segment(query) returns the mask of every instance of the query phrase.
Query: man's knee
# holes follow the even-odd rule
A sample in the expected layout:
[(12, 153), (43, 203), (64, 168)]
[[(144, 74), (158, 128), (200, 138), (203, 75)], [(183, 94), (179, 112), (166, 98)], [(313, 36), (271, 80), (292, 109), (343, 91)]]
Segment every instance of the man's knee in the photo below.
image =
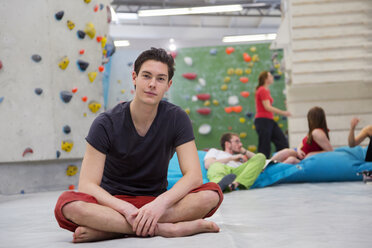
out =
[(62, 213), (65, 218), (75, 223), (77, 223), (78, 219), (80, 218), (84, 218), (87, 212), (86, 209), (86, 204), (88, 203), (81, 201), (74, 201), (69, 203), (68, 203), (62, 207)]
[(205, 206), (209, 209), (216, 207), (220, 200), (219, 198), (219, 194), (216, 192), (212, 190), (207, 190), (199, 192), (201, 196), (199, 203), (200, 206)]

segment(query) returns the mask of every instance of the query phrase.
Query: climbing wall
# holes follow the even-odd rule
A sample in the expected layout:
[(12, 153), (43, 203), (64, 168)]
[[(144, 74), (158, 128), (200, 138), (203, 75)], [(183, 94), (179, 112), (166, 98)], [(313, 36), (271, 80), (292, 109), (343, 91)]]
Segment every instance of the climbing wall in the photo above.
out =
[[(269, 50), (269, 43), (248, 45), (193, 48), (180, 49), (176, 55), (176, 70), (170, 95), (170, 100), (184, 109), (189, 115), (192, 121), (198, 149), (220, 147), (219, 141), (222, 134), (226, 132), (233, 132), (239, 134), (244, 146), (253, 152), (257, 150), (258, 138), (254, 127), (255, 105), (254, 96), (258, 78), (261, 71), (268, 70), (274, 75), (274, 84), (270, 86), (271, 94), (274, 99), (273, 106), (285, 110), (284, 76), (281, 71), (280, 64), (282, 57), (282, 52)], [(275, 120), (285, 133), (287, 129), (287, 119), (274, 115)]]
[(17, 1), (0, 1), (0, 28), (1, 32), (0, 47), (0, 158), (0, 163), (26, 161), (82, 158), (85, 150), (85, 137), (93, 120), (103, 109), (102, 77), (105, 69), (104, 64), (114, 49), (107, 39), (108, 23), (111, 19), (108, 9), (108, 0), (97, 1), (79, 0), (54, 1), (50, 0), (15, 0)]

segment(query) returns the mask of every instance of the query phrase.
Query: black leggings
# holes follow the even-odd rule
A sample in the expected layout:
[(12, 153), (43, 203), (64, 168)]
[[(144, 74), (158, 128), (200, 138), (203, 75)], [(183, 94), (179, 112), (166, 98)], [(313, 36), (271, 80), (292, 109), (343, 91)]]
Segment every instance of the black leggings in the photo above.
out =
[(258, 152), (262, 153), (268, 158), (270, 157), (271, 151), (271, 142), (273, 142), (276, 148), (276, 151), (279, 151), (285, 148), (288, 148), (288, 142), (285, 136), (282, 131), (274, 120), (266, 118), (256, 118), (254, 122), (259, 139), (258, 142)]
[(368, 146), (366, 155), (365, 160), (365, 161), (370, 162), (372, 162), (372, 137), (370, 137), (370, 142)]

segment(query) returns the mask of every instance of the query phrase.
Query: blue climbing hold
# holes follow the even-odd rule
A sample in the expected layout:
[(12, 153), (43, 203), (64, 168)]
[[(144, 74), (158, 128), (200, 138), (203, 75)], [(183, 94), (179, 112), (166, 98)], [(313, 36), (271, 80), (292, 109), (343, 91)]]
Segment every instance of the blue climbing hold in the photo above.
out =
[(250, 120), (254, 115), (255, 114), (251, 112), (247, 112), (246, 115)]
[(105, 50), (107, 51), (106, 56), (107, 57), (111, 57), (115, 52), (115, 48), (114, 44), (108, 43), (105, 45)]
[(35, 54), (31, 56), (32, 60), (35, 62), (40, 62), (42, 59), (40, 55)]
[(69, 134), (71, 131), (71, 130), (70, 126), (66, 125), (63, 127), (63, 131), (65, 134)]
[(280, 80), (281, 79), (281, 75), (277, 74), (272, 75), (274, 76), (274, 80)]
[(35, 88), (35, 90), (34, 90), (37, 95), (41, 95), (43, 91), (41, 88)]
[(82, 60), (78, 60), (77, 63), (78, 66), (81, 71), (84, 71), (88, 68), (89, 64), (89, 63)]
[(64, 15), (64, 11), (60, 11), (56, 13), (55, 16), (56, 20), (60, 21), (63, 17)]
[(61, 154), (61, 152), (57, 150), (56, 153), (56, 158), (59, 158)]
[(211, 49), (210, 50), (210, 54), (212, 55), (216, 55), (217, 53), (217, 49), (213, 48)]
[(22, 190), (21, 189), (20, 194), (25, 194), (25, 192), (26, 191)]
[(4, 99), (4, 97), (0, 97), (0, 103), (2, 103)]
[(100, 4), (100, 9), (101, 11), (104, 7), (104, 5), (102, 4)]
[(73, 93), (69, 91), (61, 91), (60, 94), (61, 100), (66, 103), (70, 102), (71, 98), (72, 100)]
[(84, 31), (80, 30), (78, 30), (77, 33), (78, 38), (80, 39), (84, 39), (86, 34)]

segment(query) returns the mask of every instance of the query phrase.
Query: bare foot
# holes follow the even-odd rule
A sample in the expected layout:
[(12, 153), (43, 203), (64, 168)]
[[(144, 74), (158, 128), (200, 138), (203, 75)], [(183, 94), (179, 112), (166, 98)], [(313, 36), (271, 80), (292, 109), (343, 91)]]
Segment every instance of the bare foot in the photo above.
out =
[(155, 235), (157, 235), (165, 237), (180, 237), (193, 235), (198, 233), (213, 232), (219, 232), (219, 228), (216, 223), (209, 221), (208, 221), (201, 219), (197, 219), (199, 220), (181, 222), (175, 223), (159, 223)]
[(92, 228), (79, 226), (75, 231), (73, 235), (73, 243), (77, 243), (88, 242), (104, 240), (117, 238), (122, 237), (124, 237), (124, 235), (119, 233), (113, 233), (105, 232), (93, 229)]

